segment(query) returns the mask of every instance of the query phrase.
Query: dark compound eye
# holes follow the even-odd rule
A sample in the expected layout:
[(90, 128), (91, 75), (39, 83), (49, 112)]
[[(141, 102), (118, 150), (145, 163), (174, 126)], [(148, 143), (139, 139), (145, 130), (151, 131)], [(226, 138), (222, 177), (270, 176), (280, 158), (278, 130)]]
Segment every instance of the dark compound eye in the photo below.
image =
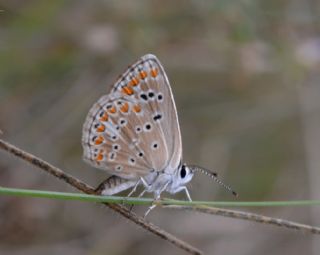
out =
[(180, 176), (182, 179), (186, 177), (187, 171), (186, 173), (185, 165), (183, 165), (180, 171)]

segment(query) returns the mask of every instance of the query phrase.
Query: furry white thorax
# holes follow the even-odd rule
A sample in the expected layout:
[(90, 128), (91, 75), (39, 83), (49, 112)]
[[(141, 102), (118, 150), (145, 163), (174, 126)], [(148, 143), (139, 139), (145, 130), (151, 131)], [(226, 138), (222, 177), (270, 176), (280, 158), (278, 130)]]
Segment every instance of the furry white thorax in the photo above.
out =
[(154, 171), (149, 174), (144, 178), (140, 179), (145, 188), (145, 192), (153, 192), (155, 200), (160, 198), (160, 194), (164, 191), (174, 194), (184, 190), (189, 200), (191, 200), (190, 196), (186, 187), (186, 184), (191, 181), (194, 173), (186, 165), (182, 165), (173, 171), (170, 169), (165, 169), (164, 171), (158, 172)]

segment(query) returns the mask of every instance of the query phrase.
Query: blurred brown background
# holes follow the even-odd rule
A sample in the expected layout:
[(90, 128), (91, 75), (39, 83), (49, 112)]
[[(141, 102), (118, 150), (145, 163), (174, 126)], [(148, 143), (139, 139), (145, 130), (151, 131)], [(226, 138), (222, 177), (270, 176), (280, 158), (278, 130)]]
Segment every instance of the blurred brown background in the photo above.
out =
[[(178, 110), (183, 139), (184, 160), (219, 172), (222, 179), (240, 193), (240, 201), (265, 200), (319, 199), (320, 189), (320, 68), (320, 1), (277, 1), (224, 1), (146, 1), (0, 1), (0, 104), (0, 128), (4, 133), (2, 137), (54, 164), (94, 186), (105, 178), (106, 174), (87, 165), (82, 161), (81, 134), (82, 124), (91, 105), (102, 95), (108, 92), (113, 82), (127, 66), (146, 53), (156, 54), (165, 68), (172, 86)], [(148, 254), (183, 254), (185, 253), (139, 228), (116, 214), (96, 204), (54, 200), (8, 197), (1, 196), (0, 201), (0, 254), (53, 254), (99, 255), (105, 254)], [(275, 254), (320, 254), (319, 238), (269, 226), (220, 217), (158, 209), (149, 214), (149, 219), (168, 231), (202, 249), (208, 254)], [(3, 152), (0, 152), (0, 186), (61, 191), (75, 191), (66, 185)], [(286, 207), (288, 208), (251, 208), (246, 210), (320, 226), (319, 209)], [(215, 183), (203, 176), (197, 176), (192, 182), (190, 190), (194, 200), (233, 200), (232, 196)], [(135, 207), (136, 212), (142, 215), (147, 208)], [(175, 197), (185, 199), (182, 194)]]

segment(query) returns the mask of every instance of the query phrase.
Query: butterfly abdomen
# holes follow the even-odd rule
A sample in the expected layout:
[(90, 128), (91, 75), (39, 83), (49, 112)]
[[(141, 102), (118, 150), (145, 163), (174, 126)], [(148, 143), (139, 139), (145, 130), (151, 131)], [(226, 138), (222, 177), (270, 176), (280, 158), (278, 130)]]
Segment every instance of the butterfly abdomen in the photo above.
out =
[(106, 195), (111, 195), (116, 194), (123, 191), (128, 189), (132, 187), (136, 184), (137, 181), (129, 181), (118, 176), (114, 175), (107, 179), (98, 186), (95, 191), (99, 194)]

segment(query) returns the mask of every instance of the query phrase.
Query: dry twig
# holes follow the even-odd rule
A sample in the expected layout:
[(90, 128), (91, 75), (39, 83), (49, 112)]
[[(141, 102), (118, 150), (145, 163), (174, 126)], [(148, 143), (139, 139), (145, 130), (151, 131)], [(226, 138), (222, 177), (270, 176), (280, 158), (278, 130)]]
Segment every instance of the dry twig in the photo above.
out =
[(186, 210), (208, 214), (216, 215), (233, 218), (246, 220), (266, 224), (273, 225), (290, 229), (292, 229), (306, 233), (316, 234), (320, 235), (320, 228), (291, 221), (286, 220), (277, 218), (274, 218), (257, 214), (226, 209), (216, 208), (204, 206), (184, 206), (170, 205), (166, 205), (165, 208), (178, 209), (182, 210)]

